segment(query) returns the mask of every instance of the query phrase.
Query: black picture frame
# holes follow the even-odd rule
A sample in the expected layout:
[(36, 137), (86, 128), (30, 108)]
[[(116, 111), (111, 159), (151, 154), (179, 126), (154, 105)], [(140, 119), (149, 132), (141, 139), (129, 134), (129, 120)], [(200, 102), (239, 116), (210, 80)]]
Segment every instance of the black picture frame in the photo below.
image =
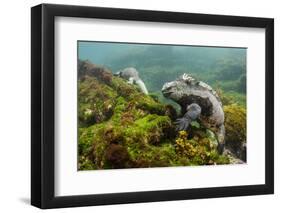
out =
[[(115, 204), (145, 202), (178, 200), (187, 199), (210, 198), (267, 194), (274, 194), (274, 20), (270, 18), (263, 18), (217, 15), (155, 11), (107, 8), (97, 7), (74, 6), (46, 4), (42, 4), (31, 8), (31, 125), (31, 204), (37, 207), (45, 209), (52, 208)], [(102, 194), (64, 196), (56, 197), (54, 194), (55, 185), (54, 156), (55, 107), (54, 62), (55, 51), (54, 40), (54, 21), (57, 16), (69, 17), (92, 18), (154, 22), (191, 24), (264, 28), (266, 33), (265, 63), (266, 106), (265, 167), (265, 184), (259, 185), (233, 186), (207, 188), (154, 191)]]

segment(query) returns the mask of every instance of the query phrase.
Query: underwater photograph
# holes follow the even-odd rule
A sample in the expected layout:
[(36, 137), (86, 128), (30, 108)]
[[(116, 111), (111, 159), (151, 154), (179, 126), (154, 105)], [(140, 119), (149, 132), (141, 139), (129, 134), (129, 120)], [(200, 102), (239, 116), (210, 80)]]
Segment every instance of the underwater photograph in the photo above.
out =
[(181, 166), (194, 166), (247, 164), (247, 138), (246, 125), (247, 121), (246, 86), (247, 48), (227, 47), (198, 46), (163, 44), (121, 43), (115, 42), (77, 41), (78, 113), (78, 170), (92, 170), (138, 168), (168, 167)]

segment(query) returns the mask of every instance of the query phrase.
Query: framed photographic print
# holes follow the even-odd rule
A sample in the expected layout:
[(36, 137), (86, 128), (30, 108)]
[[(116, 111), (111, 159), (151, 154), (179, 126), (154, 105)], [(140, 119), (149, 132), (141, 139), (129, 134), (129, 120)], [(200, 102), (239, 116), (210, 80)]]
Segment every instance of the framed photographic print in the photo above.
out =
[(266, 194), (274, 193), (274, 20), (269, 18), (246, 17), (108, 8), (43, 4), (31, 8), (32, 65), (31, 69), (32, 107), (31, 204), (41, 208), (51, 208), (189, 199)]

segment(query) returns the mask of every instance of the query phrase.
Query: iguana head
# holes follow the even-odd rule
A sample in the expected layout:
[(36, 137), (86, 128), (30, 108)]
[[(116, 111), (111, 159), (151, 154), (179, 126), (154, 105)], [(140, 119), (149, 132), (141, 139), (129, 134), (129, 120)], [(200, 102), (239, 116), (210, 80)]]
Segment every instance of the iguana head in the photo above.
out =
[(174, 81), (165, 83), (162, 88), (162, 93), (164, 96), (165, 97), (173, 100), (177, 102), (182, 96), (184, 91), (190, 90), (193, 86), (194, 88), (195, 79), (191, 77), (191, 76), (187, 74), (183, 74), (182, 76)]

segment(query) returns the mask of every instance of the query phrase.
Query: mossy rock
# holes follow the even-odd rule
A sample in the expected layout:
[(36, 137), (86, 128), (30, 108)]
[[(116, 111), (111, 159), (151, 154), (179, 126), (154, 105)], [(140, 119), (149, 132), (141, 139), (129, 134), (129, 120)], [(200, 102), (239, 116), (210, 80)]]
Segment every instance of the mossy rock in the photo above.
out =
[(242, 159), (245, 158), (246, 140), (246, 112), (245, 108), (242, 107), (235, 104), (231, 104), (233, 105), (228, 105), (224, 107), (225, 119), (225, 135), (226, 147), (232, 151), (236, 156)]
[[(145, 161), (149, 157), (151, 161), (151, 156), (155, 155), (148, 156), (150, 152), (155, 152), (156, 146), (158, 146), (158, 152), (161, 153), (161, 146), (169, 137), (169, 129), (173, 128), (170, 118), (167, 116), (163, 116), (152, 114), (150, 114), (138, 119), (134, 118), (130, 119), (130, 122), (123, 123), (120, 116), (120, 123), (116, 120), (111, 120), (98, 125), (93, 125), (86, 130), (92, 134), (92, 139), (91, 143), (84, 142), (87, 138), (81, 137), (79, 141), (81, 140), (81, 146), (83, 146), (84, 150), (88, 150), (88, 155), (96, 166), (98, 168), (122, 168), (138, 167), (140, 161)], [(115, 157), (120, 155), (120, 159), (118, 161)]]
[(78, 84), (79, 88), (78, 92), (79, 94), (78, 98), (79, 106), (79, 112), (78, 110), (79, 118), (79, 127), (84, 126), (83, 127), (102, 122), (109, 119), (113, 113), (113, 108), (115, 104), (115, 99), (117, 95), (113, 89), (109, 86), (105, 84), (101, 84), (98, 79), (91, 77), (87, 76), (82, 80), (80, 80)]
[(147, 167), (156, 166), (168, 166), (175, 159), (173, 146), (174, 128), (172, 120), (176, 112), (171, 106), (162, 104), (156, 99), (142, 93), (137, 86), (129, 84), (124, 80), (111, 74), (107, 69), (103, 69), (95, 65), (91, 65), (88, 61), (84, 62), (80, 61), (79, 66), (81, 69), (79, 73), (79, 127), (79, 169), (86, 169), (126, 168), (143, 166)]

